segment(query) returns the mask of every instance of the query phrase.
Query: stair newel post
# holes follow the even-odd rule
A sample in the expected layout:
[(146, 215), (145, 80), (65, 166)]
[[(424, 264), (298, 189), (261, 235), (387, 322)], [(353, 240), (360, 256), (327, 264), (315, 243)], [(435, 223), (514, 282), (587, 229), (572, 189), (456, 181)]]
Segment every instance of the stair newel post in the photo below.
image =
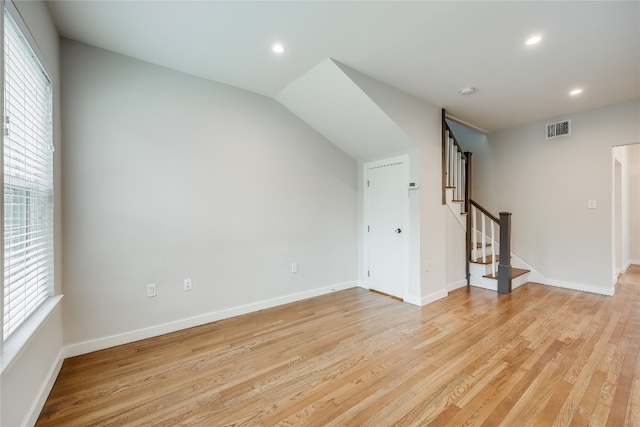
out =
[(464, 204), (464, 210), (467, 214), (466, 223), (467, 223), (466, 234), (466, 266), (467, 282), (470, 286), (470, 267), (469, 260), (471, 260), (473, 256), (472, 241), (472, 233), (474, 232), (475, 224), (473, 224), (473, 220), (471, 212), (472, 185), (472, 153), (468, 151), (464, 153), (466, 158), (466, 167), (465, 165), (466, 173), (465, 191)]
[(448, 166), (447, 161), (448, 139), (446, 119), (446, 114), (445, 109), (442, 109), (441, 115), (442, 119), (441, 127), (442, 137), (442, 145), (441, 149), (442, 163), (441, 167), (442, 171), (442, 205), (446, 205), (446, 188), (449, 184), (448, 183)]
[(469, 261), (473, 259), (472, 236), (475, 226), (473, 223), (472, 213), (469, 210), (466, 218), (466, 263), (465, 261), (466, 268), (466, 272), (467, 284), (470, 285), (470, 263)]
[(498, 272), (498, 292), (506, 294), (511, 292), (512, 288), (511, 267), (511, 251), (510, 247), (511, 239), (511, 212), (500, 212), (500, 250)]

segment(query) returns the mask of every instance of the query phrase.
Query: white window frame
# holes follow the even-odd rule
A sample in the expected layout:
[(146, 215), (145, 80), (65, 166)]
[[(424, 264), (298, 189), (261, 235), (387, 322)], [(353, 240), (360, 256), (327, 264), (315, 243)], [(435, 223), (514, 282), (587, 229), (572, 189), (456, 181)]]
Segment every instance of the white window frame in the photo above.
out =
[[(0, 313), (3, 319), (2, 346), (3, 353), (10, 347), (18, 351), (35, 331), (57, 303), (60, 298), (48, 298), (53, 296), (54, 283), (53, 208), (53, 132), (52, 125), (53, 107), (51, 90), (49, 91), (46, 110), (48, 110), (47, 125), (47, 151), (49, 151), (46, 162), (48, 171), (46, 181), (41, 192), (46, 200), (47, 221), (45, 226), (47, 235), (45, 246), (47, 255), (46, 259), (47, 277), (45, 286), (40, 286), (42, 297), (37, 298), (37, 304), (31, 307), (30, 311), (24, 315), (19, 326), (10, 330), (5, 337), (5, 291), (4, 283), (1, 292), (3, 302), (0, 306)], [(22, 45), (26, 47), (33, 63), (46, 78), (50, 89), (51, 83), (41, 59), (37, 53), (37, 47), (25, 26), (21, 21), (19, 14), (11, 2), (7, 2), (4, 11), (10, 18), (22, 37)], [(4, 97), (6, 71), (4, 67), (5, 34), (8, 30), (5, 26), (5, 19), (3, 15), (2, 28), (3, 65), (2, 72), (3, 90), (2, 94), (3, 118), (7, 117), (6, 104)], [(5, 184), (15, 188), (20, 188), (19, 181), (15, 182), (13, 177), (9, 178), (10, 183), (5, 181), (5, 166), (3, 161), (2, 187), (4, 192)], [(3, 275), (3, 282), (7, 279), (5, 270), (4, 243), (2, 249)], [(5, 221), (3, 208), (2, 213), (3, 235), (5, 235), (4, 231)], [(3, 131), (3, 160), (5, 138)], [(33, 324), (28, 328), (24, 327), (28, 323)], [(7, 366), (3, 359), (2, 368)], [(16, 349), (16, 341), (21, 342)], [(11, 123), (9, 123), (9, 132), (11, 132)], [(26, 191), (32, 191), (25, 189), (28, 187), (21, 187)], [(29, 329), (29, 331), (21, 331), (21, 329)]]

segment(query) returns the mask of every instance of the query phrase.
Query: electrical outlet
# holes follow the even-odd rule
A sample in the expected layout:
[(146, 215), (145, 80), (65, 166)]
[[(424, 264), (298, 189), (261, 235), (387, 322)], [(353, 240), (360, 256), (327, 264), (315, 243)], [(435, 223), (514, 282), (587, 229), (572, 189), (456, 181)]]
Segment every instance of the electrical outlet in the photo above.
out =
[(184, 282), (184, 291), (191, 291), (192, 289), (192, 283), (191, 279), (185, 279)]
[(297, 263), (292, 263), (291, 268), (291, 272), (293, 273), (297, 273), (298, 271), (298, 267)]
[(147, 287), (147, 297), (155, 297), (157, 294), (156, 284), (148, 284)]

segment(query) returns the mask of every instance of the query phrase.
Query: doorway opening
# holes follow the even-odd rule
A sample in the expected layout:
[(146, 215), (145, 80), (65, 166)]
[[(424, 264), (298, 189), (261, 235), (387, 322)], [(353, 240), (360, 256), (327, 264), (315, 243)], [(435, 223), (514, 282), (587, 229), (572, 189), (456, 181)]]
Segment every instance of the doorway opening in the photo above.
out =
[(632, 264), (640, 264), (640, 143), (612, 147), (612, 259), (613, 268), (615, 275), (621, 274)]

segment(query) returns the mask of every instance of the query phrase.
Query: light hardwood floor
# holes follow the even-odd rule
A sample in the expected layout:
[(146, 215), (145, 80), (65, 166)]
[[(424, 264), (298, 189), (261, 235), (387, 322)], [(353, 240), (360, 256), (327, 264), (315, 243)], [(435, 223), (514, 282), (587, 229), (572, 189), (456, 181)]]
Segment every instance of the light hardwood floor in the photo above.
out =
[(640, 266), (633, 266), (620, 280), (614, 298), (528, 283), (507, 296), (476, 288), (463, 288), (450, 293), (449, 297), (421, 308), (361, 289), (352, 289), (275, 308), (66, 360), (38, 421), (38, 426), (164, 426), (187, 425), (216, 426), (386, 426), (390, 425), (433, 426), (640, 426)]

